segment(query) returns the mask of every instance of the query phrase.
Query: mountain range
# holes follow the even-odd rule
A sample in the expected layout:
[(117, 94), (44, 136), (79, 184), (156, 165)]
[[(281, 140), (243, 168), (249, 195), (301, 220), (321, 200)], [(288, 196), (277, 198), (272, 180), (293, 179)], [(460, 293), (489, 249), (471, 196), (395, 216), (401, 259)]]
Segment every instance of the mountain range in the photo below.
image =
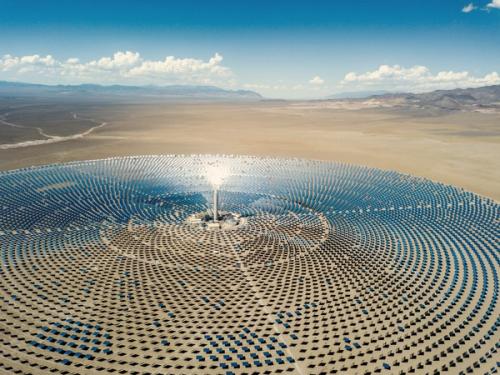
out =
[[(212, 86), (186, 85), (154, 86), (99, 85), (95, 84), (67, 85), (50, 85), (14, 82), (0, 81), (0, 97), (34, 97), (82, 100), (142, 100), (146, 101), (155, 100), (194, 100), (259, 101), (264, 98), (257, 92), (248, 90), (230, 90)], [(337, 106), (341, 107), (348, 103), (351, 108), (374, 108), (378, 107), (420, 110), (422, 109), (442, 111), (450, 111), (471, 110), (483, 112), (494, 111), (500, 111), (500, 85), (475, 88), (439, 90), (423, 93), (391, 93), (380, 91), (351, 92), (332, 95), (321, 101), (331, 103), (333, 107)]]
[(202, 100), (206, 99), (215, 100), (258, 100), (262, 99), (261, 95), (253, 91), (245, 90), (228, 90), (213, 86), (183, 85), (157, 86), (150, 86), (102, 85), (92, 84), (70, 85), (48, 85), (16, 82), (0, 81), (0, 96), (19, 97), (44, 97), (91, 98), (96, 96), (112, 100), (126, 99), (165, 99), (182, 100), (187, 99)]
[(343, 102), (347, 101), (354, 102), (363, 103), (372, 107), (395, 107), (413, 109), (425, 109), (447, 111), (471, 110), (487, 112), (490, 111), (500, 111), (500, 85), (494, 85), (474, 88), (443, 90), (438, 90), (430, 92), (414, 94), (415, 93), (389, 93), (378, 95), (372, 95), (362, 98), (338, 99), (334, 101)]

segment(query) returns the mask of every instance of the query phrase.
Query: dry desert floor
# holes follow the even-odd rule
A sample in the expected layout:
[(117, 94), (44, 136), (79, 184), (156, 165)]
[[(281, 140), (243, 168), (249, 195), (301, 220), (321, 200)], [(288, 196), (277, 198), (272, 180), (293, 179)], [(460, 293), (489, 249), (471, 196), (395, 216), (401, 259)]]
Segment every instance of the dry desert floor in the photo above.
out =
[(312, 102), (299, 103), (274, 101), (246, 103), (177, 103), (171, 102), (139, 104), (113, 103), (20, 103), (13, 101), (0, 104), (0, 169), (4, 170), (51, 163), (129, 155), (195, 153), (263, 155), (331, 160), (394, 170), (458, 186), (500, 201), (500, 114), (468, 112), (442, 113), (411, 112), (393, 109), (352, 109), (332, 108)]

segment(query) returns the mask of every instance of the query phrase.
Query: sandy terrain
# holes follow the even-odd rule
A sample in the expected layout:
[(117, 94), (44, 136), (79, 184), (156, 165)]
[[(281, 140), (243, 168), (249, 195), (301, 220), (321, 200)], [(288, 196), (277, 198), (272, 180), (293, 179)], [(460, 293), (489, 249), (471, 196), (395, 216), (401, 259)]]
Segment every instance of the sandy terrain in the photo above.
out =
[[(463, 187), (468, 190), (500, 200), (500, 115), (493, 113), (457, 113), (437, 116), (415, 113), (403, 113), (390, 109), (369, 109), (357, 110), (278, 102), (232, 104), (216, 103), (181, 104), (177, 103), (143, 104), (99, 104), (78, 106), (70, 105), (65, 110), (60, 103), (53, 111), (44, 107), (44, 116), (34, 116), (33, 108), (27, 105), (25, 120), (21, 110), (17, 110), (15, 117), (4, 119), (28, 128), (16, 128), (0, 123), (0, 145), (18, 140), (27, 141), (36, 133), (33, 127), (39, 127), (52, 136), (68, 137), (68, 134), (86, 134), (82, 136), (39, 144), (0, 150), (0, 170), (65, 161), (102, 158), (113, 156), (149, 154), (194, 153), (249, 154), (334, 160), (400, 171)], [(12, 110), (12, 106), (0, 106), (0, 115)], [(68, 131), (69, 123), (76, 128), (74, 133)], [(79, 118), (72, 118), (74, 112)]]

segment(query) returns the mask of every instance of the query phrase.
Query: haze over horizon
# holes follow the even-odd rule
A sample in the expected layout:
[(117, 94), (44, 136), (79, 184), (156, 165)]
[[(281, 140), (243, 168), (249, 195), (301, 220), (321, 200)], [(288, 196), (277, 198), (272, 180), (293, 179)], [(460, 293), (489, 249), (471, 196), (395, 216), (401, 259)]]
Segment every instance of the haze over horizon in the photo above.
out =
[(500, 32), (500, 4), (497, 0), (432, 2), (428, 0), (403, 6), (397, 1), (349, 3), (315, 1), (308, 5), (278, 1), (268, 4), (264, 2), (240, 3), (217, 1), (207, 4), (190, 1), (172, 4), (156, 1), (145, 3), (136, 1), (99, 3), (75, 1), (70, 4), (28, 1), (22, 3), (4, 0), (0, 17), (0, 80), (49, 84), (80, 84), (84, 83), (138, 85), (212, 85), (227, 89), (241, 89), (254, 90), (269, 98), (317, 98), (344, 92), (369, 91), (403, 91), (416, 92), (500, 84)]

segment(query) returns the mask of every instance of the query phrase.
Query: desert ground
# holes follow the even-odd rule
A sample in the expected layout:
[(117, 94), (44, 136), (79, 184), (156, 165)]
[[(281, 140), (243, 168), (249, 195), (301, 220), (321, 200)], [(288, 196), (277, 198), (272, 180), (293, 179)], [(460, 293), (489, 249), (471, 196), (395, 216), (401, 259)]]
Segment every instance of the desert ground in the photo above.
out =
[(198, 102), (194, 103), (168, 102), (144, 103), (88, 102), (82, 103), (23, 100), (0, 99), (0, 170), (6, 170), (51, 163), (129, 155), (194, 153), (266, 155), (280, 157), (296, 157), (338, 161), (398, 171), (462, 187), (468, 190), (500, 201), (500, 113), (461, 112), (439, 113), (401, 111), (393, 108), (337, 108), (315, 102), (295, 102), (273, 101), (229, 103)]

